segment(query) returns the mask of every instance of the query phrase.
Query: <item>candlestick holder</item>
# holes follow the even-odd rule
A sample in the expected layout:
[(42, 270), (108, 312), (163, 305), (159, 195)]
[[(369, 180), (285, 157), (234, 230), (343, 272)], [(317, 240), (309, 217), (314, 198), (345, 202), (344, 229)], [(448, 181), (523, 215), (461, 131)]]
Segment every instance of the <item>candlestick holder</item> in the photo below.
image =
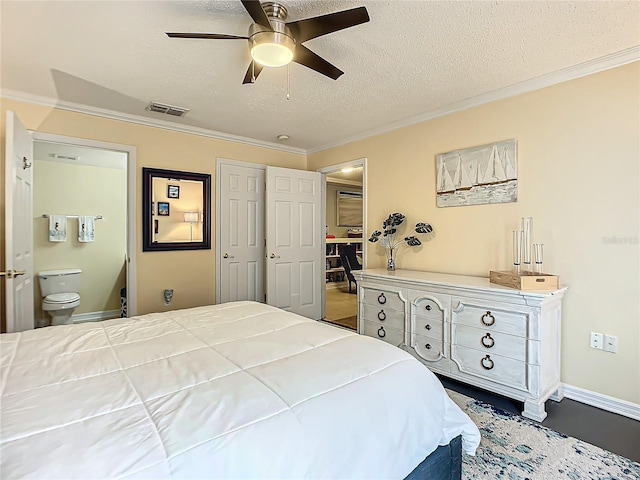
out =
[(520, 273), (521, 269), (522, 245), (522, 232), (514, 229), (513, 234), (513, 260), (514, 270), (518, 273)]
[(531, 271), (531, 238), (532, 224), (533, 220), (532, 217), (522, 217), (522, 225), (523, 261), (525, 270)]
[(541, 274), (543, 270), (543, 243), (533, 243), (533, 247), (535, 267), (535, 272)]

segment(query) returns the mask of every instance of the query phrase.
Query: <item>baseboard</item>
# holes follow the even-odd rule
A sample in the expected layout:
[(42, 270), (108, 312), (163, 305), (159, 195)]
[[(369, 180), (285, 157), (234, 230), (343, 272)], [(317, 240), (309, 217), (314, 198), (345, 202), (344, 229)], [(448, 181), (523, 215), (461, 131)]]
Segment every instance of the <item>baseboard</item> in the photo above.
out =
[(609, 412), (617, 414), (636, 420), (640, 421), (640, 405), (630, 402), (612, 397), (602, 394), (566, 384), (563, 384), (563, 391), (565, 397)]
[(93, 322), (116, 318), (120, 318), (120, 310), (119, 309), (115, 310), (91, 312), (80, 314), (72, 315), (71, 319), (73, 323)]

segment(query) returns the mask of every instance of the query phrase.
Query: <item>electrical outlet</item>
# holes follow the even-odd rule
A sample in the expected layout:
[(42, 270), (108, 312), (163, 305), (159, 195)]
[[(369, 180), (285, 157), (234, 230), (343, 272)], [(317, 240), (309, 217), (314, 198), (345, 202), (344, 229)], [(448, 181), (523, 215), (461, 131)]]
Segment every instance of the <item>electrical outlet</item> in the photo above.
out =
[(592, 348), (599, 349), (603, 349), (603, 334), (594, 332), (591, 332), (590, 339), (590, 347)]
[(604, 335), (604, 340), (603, 347), (604, 351), (606, 351), (612, 353), (617, 353), (617, 336), (609, 335)]
[(166, 306), (170, 305), (174, 292), (174, 290), (172, 289), (165, 289), (163, 293), (164, 299), (164, 306)]

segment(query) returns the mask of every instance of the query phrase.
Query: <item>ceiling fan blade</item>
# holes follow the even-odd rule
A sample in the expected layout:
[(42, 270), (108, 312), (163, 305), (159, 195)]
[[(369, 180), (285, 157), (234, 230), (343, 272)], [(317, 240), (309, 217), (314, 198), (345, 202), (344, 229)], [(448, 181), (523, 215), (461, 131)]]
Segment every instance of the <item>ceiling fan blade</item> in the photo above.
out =
[(166, 35), (172, 38), (184, 38), (207, 39), (248, 39), (248, 37), (222, 34), (196, 33), (182, 33), (166, 32)]
[(335, 80), (341, 76), (344, 72), (339, 69), (322, 58), (304, 46), (302, 45), (297, 45), (294, 54), (293, 61), (307, 67)]
[(255, 79), (257, 79), (263, 68), (263, 65), (259, 64), (252, 60), (248, 68), (243, 81), (243, 85), (248, 84), (254, 83)]
[(368, 22), (370, 19), (365, 6), (352, 9), (288, 23), (286, 25), (290, 28), (295, 39), (298, 44), (314, 38), (357, 25)]
[(241, 0), (243, 5), (255, 23), (256, 23), (266, 28), (273, 32), (273, 28), (271, 25), (267, 16), (258, 0)]

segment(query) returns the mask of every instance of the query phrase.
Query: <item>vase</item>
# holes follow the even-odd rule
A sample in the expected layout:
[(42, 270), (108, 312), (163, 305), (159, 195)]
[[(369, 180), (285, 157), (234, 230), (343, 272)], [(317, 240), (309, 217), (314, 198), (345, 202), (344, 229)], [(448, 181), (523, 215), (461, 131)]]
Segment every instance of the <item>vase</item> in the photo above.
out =
[(387, 270), (390, 271), (395, 271), (395, 262), (393, 256), (393, 250), (389, 250), (387, 253)]

